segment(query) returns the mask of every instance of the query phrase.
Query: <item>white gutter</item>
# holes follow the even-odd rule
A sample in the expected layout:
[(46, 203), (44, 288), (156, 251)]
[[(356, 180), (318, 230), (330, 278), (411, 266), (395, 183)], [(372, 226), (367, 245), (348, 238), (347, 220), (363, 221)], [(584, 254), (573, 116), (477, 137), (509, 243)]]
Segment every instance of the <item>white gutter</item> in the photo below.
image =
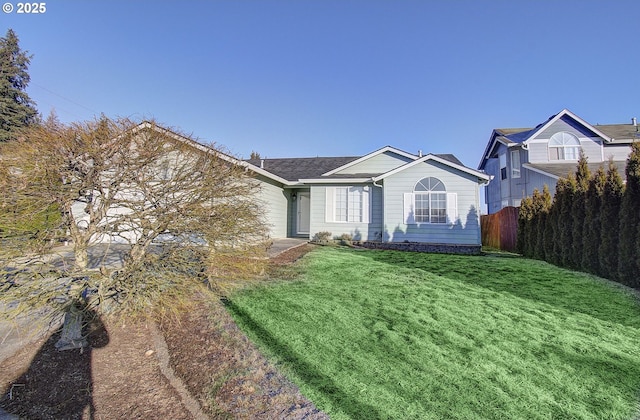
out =
[(321, 178), (317, 179), (300, 179), (299, 182), (302, 183), (327, 184), (345, 184), (362, 183), (366, 183), (371, 182), (374, 178)]

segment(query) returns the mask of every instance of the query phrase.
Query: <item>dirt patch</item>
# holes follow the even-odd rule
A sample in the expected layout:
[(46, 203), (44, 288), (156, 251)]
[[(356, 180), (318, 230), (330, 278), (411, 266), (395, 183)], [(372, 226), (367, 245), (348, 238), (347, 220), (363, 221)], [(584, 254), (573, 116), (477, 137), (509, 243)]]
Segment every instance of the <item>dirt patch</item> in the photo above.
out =
[[(105, 418), (149, 419), (188, 419), (199, 417), (188, 410), (178, 387), (170, 382), (158, 359), (158, 343), (154, 341), (153, 326), (141, 321), (126, 325), (117, 322), (96, 320), (91, 327), (88, 349), (59, 352), (53, 347), (60, 334), (56, 333), (25, 348), (0, 364), (0, 407), (9, 412), (31, 419), (82, 419)], [(329, 418), (299, 393), (298, 389), (275, 369), (237, 327), (220, 302), (201, 300), (195, 303), (192, 310), (176, 319), (162, 321), (160, 328), (168, 350), (168, 363), (188, 392), (199, 404), (206, 416), (213, 418), (241, 418), (264, 419), (282, 418), (303, 419), (322, 419)], [(282, 269), (313, 248), (309, 244), (288, 251), (273, 259), (271, 266), (274, 270)]]

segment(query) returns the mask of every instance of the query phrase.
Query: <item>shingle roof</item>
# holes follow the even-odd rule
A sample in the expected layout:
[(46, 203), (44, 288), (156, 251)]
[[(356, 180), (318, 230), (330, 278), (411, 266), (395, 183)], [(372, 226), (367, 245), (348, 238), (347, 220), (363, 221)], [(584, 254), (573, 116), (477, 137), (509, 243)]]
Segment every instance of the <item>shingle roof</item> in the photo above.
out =
[[(607, 125), (593, 125), (593, 127), (610, 137), (614, 139), (614, 143), (625, 143), (640, 140), (640, 128), (636, 127), (631, 124), (609, 124)], [(503, 128), (493, 130), (498, 134), (510, 142), (516, 143), (520, 143), (525, 140), (539, 128), (540, 126), (533, 128)]]
[(436, 156), (455, 164), (462, 166), (465, 166), (455, 155), (451, 154), (434, 154), (434, 156)]
[[(361, 158), (360, 156), (350, 157), (322, 157), (300, 158), (282, 158), (250, 159), (245, 161), (270, 173), (286, 180), (295, 182), (301, 179), (316, 179), (321, 178), (323, 174)], [(326, 178), (370, 178), (381, 175), (381, 173), (358, 173), (354, 174), (334, 174)], [(466, 166), (452, 154), (436, 154), (434, 155), (453, 163), (462, 166)]]
[(285, 179), (289, 181), (298, 181), (299, 179), (318, 178), (323, 174), (331, 170), (339, 167), (359, 158), (360, 157), (316, 157), (312, 158), (290, 158), (256, 159), (247, 160), (247, 162), (255, 166), (260, 167), (266, 171)]
[(608, 136), (614, 139), (614, 143), (626, 143), (640, 140), (640, 127), (633, 126), (632, 124), (612, 124), (608, 125), (594, 125), (595, 129), (596, 128)]
[[(528, 163), (524, 166), (530, 168), (541, 171), (559, 178), (562, 177), (567, 177), (569, 173), (575, 173), (577, 169), (577, 162), (568, 162), (570, 163), (562, 162), (564, 163), (534, 164)], [(626, 178), (625, 169), (626, 165), (626, 161), (614, 161), (614, 164), (617, 168), (618, 172), (621, 176), (623, 180)], [(602, 163), (588, 163), (587, 166), (592, 173), (597, 171), (600, 166), (604, 166), (605, 172), (608, 166), (608, 162)]]

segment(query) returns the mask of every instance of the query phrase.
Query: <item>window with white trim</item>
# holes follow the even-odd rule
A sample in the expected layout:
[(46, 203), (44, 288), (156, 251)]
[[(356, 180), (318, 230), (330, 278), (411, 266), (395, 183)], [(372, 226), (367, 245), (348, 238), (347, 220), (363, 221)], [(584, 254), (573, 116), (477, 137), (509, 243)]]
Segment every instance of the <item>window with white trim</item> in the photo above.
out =
[(415, 185), (413, 193), (404, 193), (404, 220), (406, 224), (419, 224), (424, 223), (439, 224), (454, 223), (457, 218), (457, 194), (453, 193), (447, 193), (445, 186), (438, 178), (432, 177), (428, 177), (421, 180)]
[(507, 164), (506, 153), (503, 153), (499, 155), (499, 162), (500, 166), (501, 180), (503, 180), (507, 179)]
[(514, 178), (520, 178), (521, 174), (520, 150), (512, 150), (511, 153), (511, 177)]
[(339, 222), (368, 223), (370, 218), (369, 215), (369, 196), (370, 188), (367, 186), (349, 186), (345, 187), (326, 187), (326, 201), (325, 222)]
[(335, 192), (335, 221), (346, 222), (362, 222), (362, 209), (363, 191), (362, 187), (336, 187)]
[(580, 152), (580, 141), (574, 134), (566, 132), (558, 132), (551, 137), (549, 141), (549, 159), (553, 161), (556, 160), (578, 160)]

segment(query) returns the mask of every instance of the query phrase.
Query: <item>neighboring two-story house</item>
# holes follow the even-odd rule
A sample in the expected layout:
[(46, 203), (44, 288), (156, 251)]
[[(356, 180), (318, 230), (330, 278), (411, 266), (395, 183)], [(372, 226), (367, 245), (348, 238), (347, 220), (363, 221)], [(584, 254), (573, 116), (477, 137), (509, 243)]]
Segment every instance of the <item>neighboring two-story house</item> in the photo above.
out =
[(549, 187), (551, 194), (555, 192), (557, 180), (575, 171), (581, 150), (587, 158), (589, 167), (593, 172), (612, 158), (623, 178), (627, 158), (631, 150), (630, 145), (635, 141), (640, 141), (640, 132), (635, 118), (628, 124), (592, 125), (566, 109), (533, 128), (518, 128), (494, 129), (488, 142), (478, 169), (492, 176), (492, 180), (485, 188), (485, 197), (488, 213), (492, 214), (508, 206), (518, 207), (524, 197), (532, 195), (535, 189), (542, 190), (545, 184)]

